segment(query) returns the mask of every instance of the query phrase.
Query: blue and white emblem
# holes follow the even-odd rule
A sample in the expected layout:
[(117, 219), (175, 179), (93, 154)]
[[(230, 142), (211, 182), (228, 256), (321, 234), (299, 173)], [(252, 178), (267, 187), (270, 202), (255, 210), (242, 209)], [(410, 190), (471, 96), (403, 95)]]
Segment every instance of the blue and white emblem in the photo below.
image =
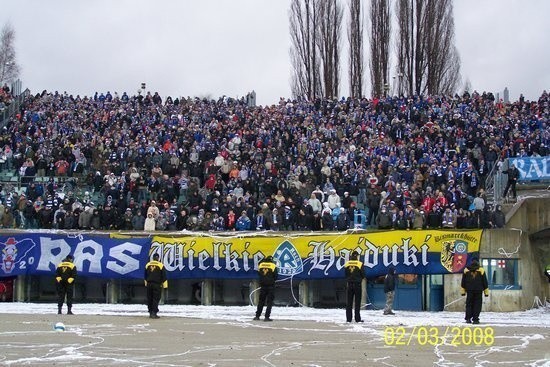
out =
[(278, 270), (279, 275), (288, 276), (292, 276), (303, 272), (303, 263), (301, 257), (296, 249), (290, 241), (286, 240), (279, 245), (275, 251), (274, 258), (276, 259)]

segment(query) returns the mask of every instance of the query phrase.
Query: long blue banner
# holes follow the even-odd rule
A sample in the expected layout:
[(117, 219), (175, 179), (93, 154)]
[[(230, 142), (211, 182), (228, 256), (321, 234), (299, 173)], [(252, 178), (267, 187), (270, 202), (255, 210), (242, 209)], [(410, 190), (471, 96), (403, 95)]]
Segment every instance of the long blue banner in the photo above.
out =
[(509, 158), (509, 164), (514, 164), (518, 169), (520, 173), (520, 181), (535, 181), (550, 180), (550, 155), (545, 157), (531, 157)]
[(450, 231), (428, 230), (424, 231), (398, 231), (365, 233), (311, 234), (290, 237), (275, 233), (267, 235), (207, 236), (200, 234), (177, 237), (113, 238), (90, 235), (65, 235), (45, 233), (33, 233), (9, 236), (0, 236), (0, 250), (3, 258), (0, 267), (0, 277), (23, 275), (53, 275), (57, 265), (69, 254), (73, 255), (79, 276), (107, 278), (143, 278), (144, 267), (154, 253), (159, 254), (170, 278), (252, 279), (256, 277), (259, 262), (268, 255), (273, 255), (281, 276), (305, 279), (342, 278), (344, 265), (352, 251), (358, 251), (368, 278), (385, 274), (391, 265), (401, 274), (444, 274), (461, 272), (472, 256), (478, 256), (482, 231)]

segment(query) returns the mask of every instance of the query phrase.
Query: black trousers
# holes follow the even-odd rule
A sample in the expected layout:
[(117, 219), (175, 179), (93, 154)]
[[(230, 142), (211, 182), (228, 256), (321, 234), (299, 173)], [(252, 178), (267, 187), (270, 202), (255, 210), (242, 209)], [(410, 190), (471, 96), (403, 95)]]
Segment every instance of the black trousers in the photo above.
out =
[(366, 220), (366, 225), (369, 226), (369, 225), (372, 226), (376, 225), (376, 218), (378, 214), (378, 208), (369, 208), (368, 214), (368, 218)]
[(513, 198), (516, 198), (516, 181), (514, 180), (508, 180), (505, 189), (502, 196), (503, 196), (504, 199), (506, 197), (509, 190), (511, 187)]
[(347, 322), (352, 322), (352, 309), (354, 309), (355, 321), (360, 321), (361, 319), (360, 313), (362, 292), (361, 282), (347, 282), (347, 295), (346, 314), (346, 318)]
[(161, 285), (156, 283), (152, 283), (148, 282), (147, 285), (147, 300), (148, 312), (151, 314), (155, 314), (159, 312), (158, 306), (161, 298)]
[(69, 284), (64, 282), (60, 282), (56, 284), (57, 293), (58, 297), (58, 308), (61, 308), (66, 298), (66, 302), (69, 310), (72, 308), (73, 300), (73, 284)]
[(260, 317), (262, 313), (264, 305), (266, 306), (265, 317), (268, 318), (270, 317), (271, 311), (273, 304), (275, 288), (274, 286), (262, 286), (260, 289), (259, 301), (256, 313), (256, 317)]
[(466, 320), (479, 321), (479, 317), (482, 307), (482, 301), (483, 291), (468, 291), (466, 298), (466, 305), (465, 318)]

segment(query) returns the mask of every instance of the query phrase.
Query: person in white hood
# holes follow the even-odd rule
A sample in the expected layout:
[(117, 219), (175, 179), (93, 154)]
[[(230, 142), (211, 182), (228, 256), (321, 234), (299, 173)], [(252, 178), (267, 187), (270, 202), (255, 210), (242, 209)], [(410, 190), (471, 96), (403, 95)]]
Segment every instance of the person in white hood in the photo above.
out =
[(152, 213), (148, 213), (146, 218), (145, 221), (144, 227), (144, 231), (155, 231), (156, 229), (156, 223)]

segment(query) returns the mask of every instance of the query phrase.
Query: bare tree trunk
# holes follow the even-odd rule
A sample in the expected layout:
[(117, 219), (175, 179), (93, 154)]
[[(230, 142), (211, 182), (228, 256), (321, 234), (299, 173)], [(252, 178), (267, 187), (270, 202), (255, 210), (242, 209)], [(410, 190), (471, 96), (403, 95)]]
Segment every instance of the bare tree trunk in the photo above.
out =
[(389, 60), (389, 53), (390, 33), (391, 29), (390, 22), (390, 10), (388, 1), (384, 0), (372, 0), (371, 3), (370, 15), (371, 23), (370, 42), (371, 56), (370, 60), (371, 72), (372, 92), (373, 96), (383, 96), (387, 91), (388, 86)]
[(321, 60), (324, 96), (328, 98), (334, 98), (338, 97), (339, 91), (339, 74), (340, 70), (339, 63), (339, 52), (341, 28), (343, 14), (342, 9), (337, 0), (326, 0), (318, 2), (319, 30), (317, 41), (317, 45)]
[(431, 0), (428, 7), (429, 11), (427, 20), (428, 50), (427, 54), (428, 68), (428, 86), (427, 90), (429, 94), (451, 94), (457, 91), (459, 80), (460, 82), (460, 59), (456, 48), (454, 45), (454, 28), (453, 5), (451, 0), (435, 1)]
[(292, 93), (295, 98), (302, 97), (312, 100), (322, 95), (320, 79), (320, 66), (317, 54), (317, 48), (315, 43), (317, 36), (318, 21), (316, 0), (292, 0), (289, 13), (290, 33), (292, 45), (290, 51), (290, 55), (293, 68), (293, 72), (291, 86)]
[(398, 61), (398, 71), (407, 85), (409, 95), (416, 94), (448, 94), (456, 91), (460, 77), (460, 60), (457, 49), (454, 45), (454, 21), (452, 4), (451, 0), (398, 0), (397, 6), (398, 28), (399, 35), (397, 47)]
[(0, 87), (13, 82), (19, 77), (20, 68), (16, 61), (16, 56), (14, 42), (15, 44), (15, 31), (9, 22), (2, 29), (0, 35)]
[(334, 16), (332, 20), (333, 25), (332, 30), (332, 37), (334, 41), (333, 50), (333, 62), (334, 66), (333, 73), (334, 83), (333, 94), (335, 97), (339, 97), (340, 81), (340, 49), (342, 28), (343, 10), (341, 5), (337, 2), (335, 2), (334, 12)]
[(397, 8), (396, 10), (398, 23), (398, 32), (397, 55), (398, 71), (401, 76), (402, 74), (402, 85), (401, 85), (408, 95), (414, 95), (414, 49), (414, 24), (413, 20), (414, 14), (414, 9), (411, 0), (398, 0), (396, 4)]
[(363, 18), (361, 6), (361, 0), (350, 0), (349, 6), (350, 10), (348, 29), (349, 51), (349, 92), (351, 98), (361, 98), (363, 94), (364, 63), (363, 58)]

